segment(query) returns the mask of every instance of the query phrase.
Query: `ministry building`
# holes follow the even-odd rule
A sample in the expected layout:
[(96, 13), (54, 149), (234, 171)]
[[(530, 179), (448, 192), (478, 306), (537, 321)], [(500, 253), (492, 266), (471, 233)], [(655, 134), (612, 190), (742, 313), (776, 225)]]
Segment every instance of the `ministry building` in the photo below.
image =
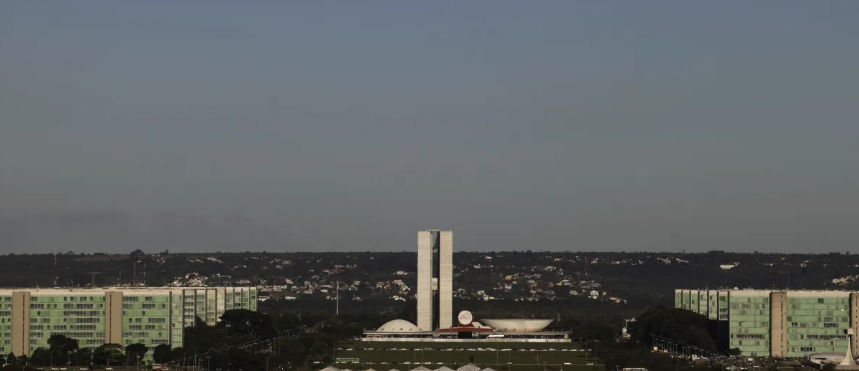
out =
[(859, 334), (859, 293), (847, 291), (769, 290), (689, 290), (677, 289), (675, 293), (675, 307), (689, 310), (705, 316), (713, 322), (721, 348), (738, 349), (746, 356), (803, 357), (815, 353), (846, 353), (850, 344), (855, 352), (859, 348), (859, 339), (849, 334)]
[(92, 348), (111, 343), (125, 346), (140, 342), (151, 348), (163, 344), (179, 347), (183, 345), (183, 329), (194, 325), (195, 319), (199, 318), (208, 325), (215, 325), (225, 311), (233, 309), (256, 310), (257, 289), (252, 287), (124, 288), (58, 289), (19, 288), (0, 289), (0, 354), (30, 355), (35, 349), (49, 347), (48, 340), (52, 334), (61, 334), (78, 340), (81, 347)]

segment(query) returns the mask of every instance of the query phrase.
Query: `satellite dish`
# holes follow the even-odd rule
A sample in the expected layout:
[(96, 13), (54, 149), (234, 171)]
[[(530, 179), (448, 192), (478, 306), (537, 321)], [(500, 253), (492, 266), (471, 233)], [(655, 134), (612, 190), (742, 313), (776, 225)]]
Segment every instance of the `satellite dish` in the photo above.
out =
[(458, 316), (458, 320), (460, 325), (465, 326), (467, 326), (471, 324), (473, 319), (471, 312), (467, 311), (461, 311)]

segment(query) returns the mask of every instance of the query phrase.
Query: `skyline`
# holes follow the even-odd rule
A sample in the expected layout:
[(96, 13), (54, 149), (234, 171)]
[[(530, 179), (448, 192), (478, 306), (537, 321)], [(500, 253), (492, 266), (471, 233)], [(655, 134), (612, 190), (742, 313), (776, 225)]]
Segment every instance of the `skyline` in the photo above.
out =
[(415, 4), (380, 2), (205, 2), (186, 1), (51, 3), (6, 0), (0, 6), (0, 249), (4, 253), (169, 251), (412, 251), (415, 231), (430, 226), (457, 231), (457, 251), (503, 250), (844, 252), (859, 246), (859, 149), (858, 145), (859, 49), (853, 41), (859, 36), (859, 2), (810, 2), (788, 1), (687, 3), (679, 1), (561, 2), (536, 4), (507, 1), (460, 3), (449, 1)]

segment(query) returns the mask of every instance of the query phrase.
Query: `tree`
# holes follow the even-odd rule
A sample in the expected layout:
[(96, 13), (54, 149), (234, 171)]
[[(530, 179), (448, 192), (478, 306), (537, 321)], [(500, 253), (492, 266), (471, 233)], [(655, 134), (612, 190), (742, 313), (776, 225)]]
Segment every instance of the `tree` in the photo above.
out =
[(81, 348), (72, 354), (72, 361), (75, 365), (82, 366), (87, 366), (92, 363), (93, 353), (91, 349), (85, 348)]
[(148, 350), (147, 346), (143, 344), (139, 343), (135, 343), (129, 345), (125, 348), (126, 356), (133, 360), (134, 364), (138, 364), (143, 358)]
[(631, 327), (640, 331), (634, 331), (633, 334), (652, 334), (699, 347), (706, 350), (712, 351), (716, 350), (716, 342), (709, 330), (709, 323), (707, 317), (684, 309), (658, 307), (660, 308), (642, 314)]
[(123, 365), (125, 362), (125, 358), (122, 350), (122, 346), (118, 344), (103, 344), (94, 350), (93, 355), (93, 364), (101, 366), (112, 365)]
[[(175, 348), (171, 350), (170, 359), (175, 362), (181, 363), (186, 355), (187, 357), (188, 352), (186, 348), (178, 347), (180, 348)], [(193, 354), (193, 350), (191, 353)]]
[(30, 364), (37, 366), (48, 366), (52, 364), (51, 351), (47, 349), (43, 348), (36, 348), (31, 355), (30, 360)]
[(270, 335), (274, 335), (275, 331), (271, 317), (265, 314), (244, 309), (226, 310), (221, 317), (221, 322), (218, 323), (218, 327), (225, 329), (237, 334), (242, 335), (246, 334), (255, 337)]
[(741, 350), (738, 348), (731, 348), (733, 349), (729, 349), (726, 353), (731, 356), (738, 356), (742, 354)]
[(298, 368), (304, 361), (307, 352), (307, 348), (299, 341), (294, 339), (286, 339), (283, 343), (282, 341), (280, 348), (282, 353), (285, 354), (288, 362), (291, 363), (294, 368)]
[(73, 352), (79, 349), (79, 342), (77, 339), (73, 339), (61, 334), (54, 334), (47, 340), (51, 350), (56, 352), (65, 353), (65, 354)]
[(300, 326), (300, 321), (299, 317), (295, 314), (291, 313), (283, 313), (283, 314), (275, 318), (274, 321), (275, 326), (278, 331), (286, 331), (294, 329)]
[(6, 364), (13, 365), (17, 364), (17, 360), (18, 360), (17, 356), (13, 355), (15, 354), (11, 352), (5, 357), (5, 362)]
[(405, 306), (404, 306), (402, 311), (399, 317), (400, 318), (413, 323), (417, 323), (417, 314), (416, 310), (417, 306), (417, 300), (409, 300)]
[(168, 363), (172, 360), (171, 353), (171, 349), (170, 345), (166, 344), (160, 344), (154, 348), (153, 353), (153, 359), (156, 364), (163, 364)]

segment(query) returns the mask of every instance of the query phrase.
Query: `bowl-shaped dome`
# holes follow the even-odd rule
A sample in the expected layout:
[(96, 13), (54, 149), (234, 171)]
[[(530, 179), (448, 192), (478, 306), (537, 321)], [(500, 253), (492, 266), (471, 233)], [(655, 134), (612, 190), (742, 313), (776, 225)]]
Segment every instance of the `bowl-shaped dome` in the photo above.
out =
[(376, 331), (378, 332), (401, 333), (418, 332), (419, 330), (416, 325), (408, 321), (400, 319), (396, 319), (388, 322), (379, 327)]
[(534, 332), (541, 331), (551, 323), (553, 319), (483, 319), (482, 322), (497, 331), (506, 332)]

